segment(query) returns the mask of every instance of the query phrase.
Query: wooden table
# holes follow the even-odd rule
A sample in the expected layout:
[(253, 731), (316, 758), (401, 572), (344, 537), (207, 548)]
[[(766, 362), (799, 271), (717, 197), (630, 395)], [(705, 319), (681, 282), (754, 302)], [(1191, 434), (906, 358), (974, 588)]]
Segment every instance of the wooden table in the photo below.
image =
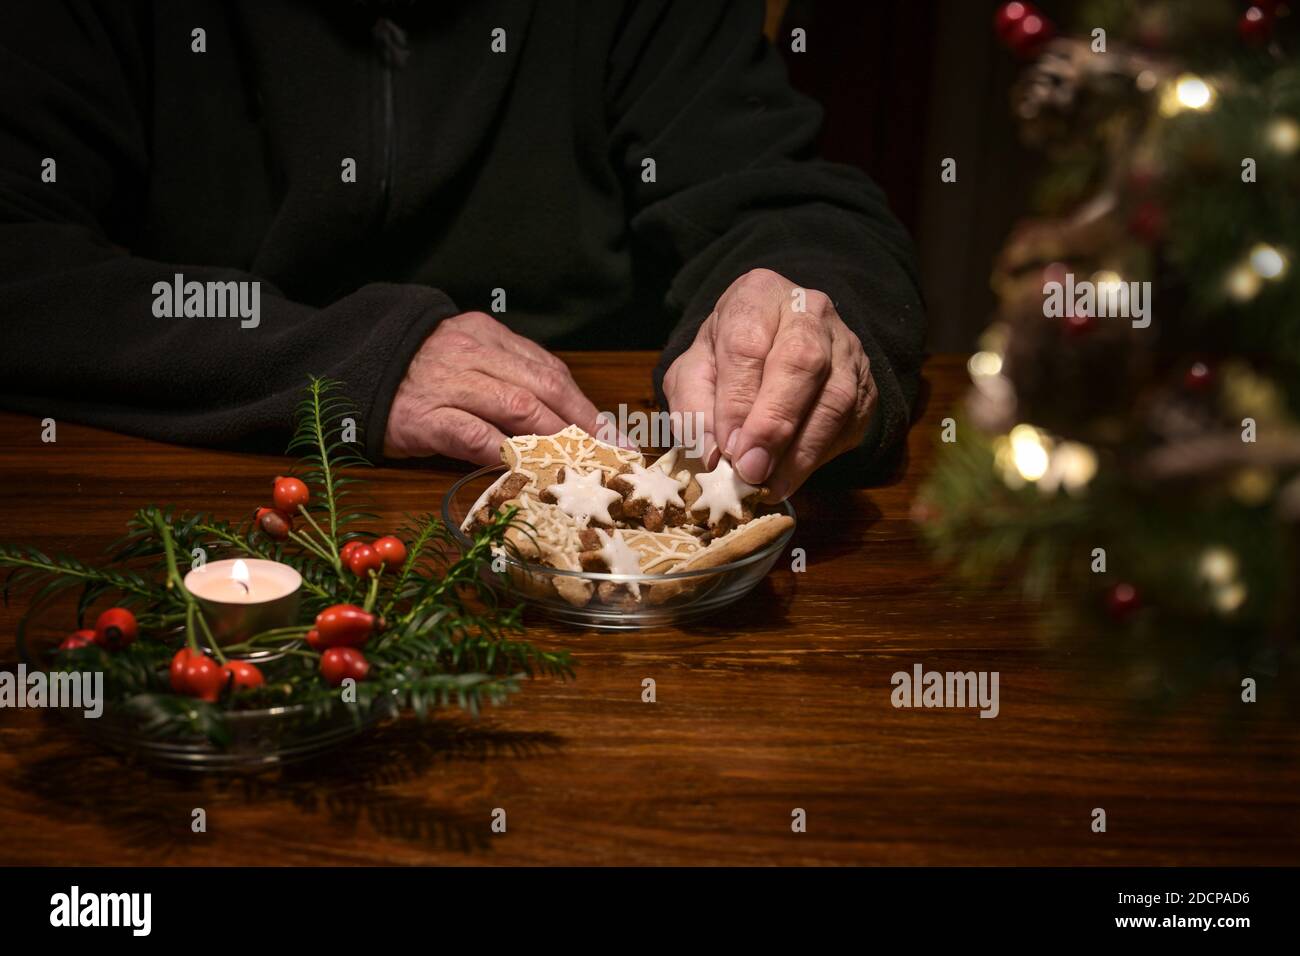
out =
[[(780, 566), (753, 601), (691, 629), (618, 635), (572, 632), (534, 622), (533, 639), (574, 649), (579, 673), (573, 682), (534, 681), (507, 706), (474, 723), (456, 714), (431, 725), (399, 724), (316, 761), (252, 779), (208, 779), (162, 774), (99, 752), (32, 711), (0, 710), (0, 863), (107, 864), (583, 864), (1179, 864), (1300, 863), (1300, 771), (1296, 728), (1262, 720), (1248, 738), (1227, 737), (1198, 709), (1153, 722), (1133, 722), (1121, 689), (1099, 685), (1082, 662), (1039, 647), (1030, 611), (1001, 594), (966, 591), (928, 561), (907, 514), (915, 491), (936, 460), (938, 422), (955, 408), (965, 381), (961, 357), (938, 357), (926, 366), (931, 396), (911, 437), (910, 464), (902, 481), (875, 490), (798, 496), (796, 545), (808, 550), (805, 574)], [(60, 423), (57, 445), (42, 445), (36, 420), (0, 414), (0, 537), (91, 558), (116, 534), (132, 509), (154, 501), (239, 514), (258, 501), (282, 460), (161, 445)], [(917, 662), (938, 670), (999, 670), (1001, 716), (980, 720), (972, 710), (893, 709), (889, 676)], [(650, 399), (649, 354), (572, 354), (575, 375), (600, 408)], [(379, 468), (374, 489), (384, 512), (433, 510), (456, 473)], [(0, 612), (0, 666), (12, 670), (19, 604)], [(208, 833), (190, 832), (194, 807), (207, 810)], [(1095, 806), (1109, 814), (1106, 834), (1089, 828)], [(489, 830), (494, 808), (507, 810), (507, 833)], [(640, 701), (645, 677), (657, 681), (657, 703)], [(807, 833), (791, 832), (793, 809), (807, 811)]]

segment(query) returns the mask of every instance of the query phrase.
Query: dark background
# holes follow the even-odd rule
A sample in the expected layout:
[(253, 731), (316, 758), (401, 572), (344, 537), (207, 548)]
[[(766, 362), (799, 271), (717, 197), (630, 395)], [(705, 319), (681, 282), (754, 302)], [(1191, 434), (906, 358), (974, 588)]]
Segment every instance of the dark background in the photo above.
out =
[[(1009, 111), (1010, 89), (1021, 64), (997, 43), (993, 30), (994, 12), (1001, 3), (982, 0), (768, 0), (768, 33), (786, 60), (794, 86), (821, 102), (826, 112), (821, 147), (826, 158), (865, 168), (886, 192), (894, 210), (916, 238), (929, 314), (929, 348), (934, 351), (970, 350), (989, 317), (994, 300), (988, 282), (991, 264), (1013, 222), (1025, 212), (1028, 188), (1037, 167), (1038, 157), (1022, 147)], [(1059, 24), (1068, 17), (1070, 0), (1039, 0), (1036, 5)], [(797, 26), (807, 30), (807, 53), (790, 52), (790, 31)], [(957, 183), (941, 183), (941, 164), (945, 156), (957, 159)]]

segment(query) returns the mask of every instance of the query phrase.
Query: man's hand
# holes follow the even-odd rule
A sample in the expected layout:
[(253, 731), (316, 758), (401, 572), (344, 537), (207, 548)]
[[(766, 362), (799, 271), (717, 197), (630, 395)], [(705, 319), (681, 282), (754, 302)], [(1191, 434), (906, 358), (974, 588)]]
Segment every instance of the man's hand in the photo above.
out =
[(769, 486), (771, 500), (781, 500), (797, 489), (816, 468), (862, 442), (878, 396), (861, 342), (840, 318), (828, 297), (819, 291), (800, 288), (772, 270), (756, 269), (740, 277), (724, 292), (690, 348), (674, 361), (665, 375), (664, 388), (672, 412), (702, 413), (705, 433), (703, 452), (706, 464), (712, 466), (717, 447), (722, 449), (744, 481)]
[(394, 397), (387, 424), (384, 452), (389, 457), (421, 457), (437, 454), (484, 464), (499, 463), (499, 447), (506, 434), (552, 434), (573, 423), (593, 433), (597, 426), (597, 410), (579, 389), (565, 364), (536, 343), (514, 333), (486, 313), (469, 312), (442, 321), (417, 351)]

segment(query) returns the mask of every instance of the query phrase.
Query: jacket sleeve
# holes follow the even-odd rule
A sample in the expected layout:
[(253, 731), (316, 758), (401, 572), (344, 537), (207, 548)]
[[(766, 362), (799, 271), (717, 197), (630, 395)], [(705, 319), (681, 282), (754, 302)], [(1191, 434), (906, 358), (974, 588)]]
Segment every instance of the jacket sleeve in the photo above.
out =
[[(663, 372), (689, 345), (723, 291), (742, 273), (757, 267), (771, 268), (798, 285), (826, 292), (847, 325), (861, 338), (879, 393), (879, 410), (862, 448), (854, 456), (859, 469), (897, 447), (905, 433), (918, 385), (924, 333), (924, 316), (910, 241), (876, 186), (859, 170), (815, 159), (811, 151), (822, 118), (819, 106), (790, 89), (780, 60), (762, 36), (762, 3), (728, 0), (663, 0), (632, 4), (612, 48), (607, 94), (615, 162), (620, 165), (633, 210), (633, 236), (667, 260), (674, 275), (667, 306), (682, 317), (672, 332), (655, 374), (661, 402)], [(654, 159), (654, 180), (642, 175), (644, 160)]]
[[(149, 157), (140, 103), (147, 102), (140, 45), (128, 4), (48, 3), (25, 5), (0, 35), (0, 179), (0, 403), (6, 408), (175, 442), (280, 449), (302, 386), (311, 374), (341, 379), (361, 410), (368, 454), (381, 450), (389, 404), (410, 357), (439, 320), (456, 311), (449, 298), (433, 289), (404, 285), (371, 284), (322, 309), (294, 303), (260, 277), (232, 269), (161, 262), (132, 255), (123, 247), (148, 185)], [(154, 313), (154, 285), (180, 273), (189, 281), (260, 281), (260, 325), (245, 329), (238, 318), (159, 318)], [(53, 182), (42, 177), (46, 157), (55, 161)]]

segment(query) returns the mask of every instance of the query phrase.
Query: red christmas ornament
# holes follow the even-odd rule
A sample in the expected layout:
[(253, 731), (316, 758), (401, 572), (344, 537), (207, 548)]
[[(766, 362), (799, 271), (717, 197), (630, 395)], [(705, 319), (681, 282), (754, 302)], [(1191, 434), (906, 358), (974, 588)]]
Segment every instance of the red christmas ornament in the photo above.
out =
[(82, 629), (76, 631), (63, 640), (59, 646), (59, 650), (65, 651), (78, 649), (89, 646), (95, 642), (96, 631), (90, 629)]
[[(361, 646), (368, 640), (377, 623), (376, 617), (358, 606), (350, 604), (341, 604), (329, 607), (318, 614), (315, 623), (315, 632), (320, 645), (329, 648), (344, 646)], [(309, 632), (308, 639), (310, 643), (311, 637)]]
[(252, 664), (244, 661), (232, 660), (223, 665), (221, 669), (232, 686), (236, 688), (253, 688), (264, 685), (264, 678), (259, 668)]
[(1243, 40), (1252, 45), (1261, 45), (1267, 42), (1273, 32), (1276, 20), (1276, 10), (1258, 3), (1251, 6), (1243, 13), (1238, 22), (1238, 31)]
[(351, 647), (335, 647), (326, 650), (322, 655), (320, 665), (320, 672), (327, 682), (333, 686), (339, 686), (348, 677), (358, 681), (364, 680), (371, 666), (361, 652)]
[(1140, 594), (1134, 586), (1125, 582), (1121, 582), (1112, 587), (1107, 593), (1106, 600), (1108, 612), (1115, 620), (1123, 620), (1127, 618), (1141, 606)]
[(403, 542), (395, 536), (385, 536), (376, 540), (372, 546), (386, 567), (392, 569), (399, 568), (406, 561), (407, 551)]
[(174, 655), (169, 670), (170, 681), (173, 691), (179, 694), (196, 697), (207, 702), (215, 703), (230, 676), (213, 660), (200, 652), (191, 651), (188, 647), (183, 648)]
[(383, 559), (372, 546), (364, 544), (352, 550), (346, 562), (348, 567), (355, 576), (366, 577), (371, 570), (378, 572), (382, 571)]
[(1054, 26), (1032, 4), (1020, 2), (1009, 2), (1000, 7), (995, 14), (995, 29), (1001, 42), (1019, 56), (1027, 58), (1038, 53), (1055, 34)]
[(1152, 244), (1159, 242), (1165, 235), (1167, 222), (1163, 205), (1153, 200), (1144, 200), (1135, 207), (1129, 220), (1128, 227), (1130, 233), (1145, 243)]
[(95, 630), (94, 642), (109, 650), (117, 650), (125, 647), (132, 643), (138, 635), (138, 626), (134, 615), (129, 610), (122, 608), (112, 608), (103, 612), (97, 619)]
[(1205, 391), (1213, 385), (1214, 379), (1214, 371), (1206, 362), (1197, 361), (1188, 367), (1184, 375), (1184, 386), (1187, 390), (1197, 392)]
[(308, 503), (310, 496), (306, 484), (299, 479), (291, 477), (276, 477), (273, 488), (273, 502), (276, 509), (288, 515), (294, 515), (300, 506), (304, 506)]

